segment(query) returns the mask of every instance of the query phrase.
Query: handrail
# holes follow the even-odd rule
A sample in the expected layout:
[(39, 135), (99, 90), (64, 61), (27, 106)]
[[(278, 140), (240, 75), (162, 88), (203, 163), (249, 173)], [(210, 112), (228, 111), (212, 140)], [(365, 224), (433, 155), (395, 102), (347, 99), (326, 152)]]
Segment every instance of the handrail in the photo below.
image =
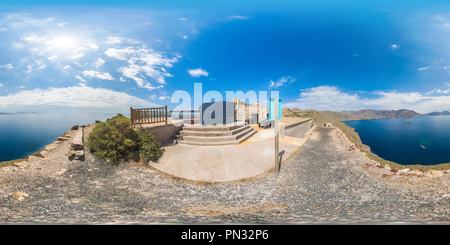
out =
[(130, 115), (131, 125), (133, 126), (136, 124), (146, 124), (164, 122), (167, 124), (167, 105), (164, 107), (148, 108), (144, 108), (134, 109), (130, 106)]

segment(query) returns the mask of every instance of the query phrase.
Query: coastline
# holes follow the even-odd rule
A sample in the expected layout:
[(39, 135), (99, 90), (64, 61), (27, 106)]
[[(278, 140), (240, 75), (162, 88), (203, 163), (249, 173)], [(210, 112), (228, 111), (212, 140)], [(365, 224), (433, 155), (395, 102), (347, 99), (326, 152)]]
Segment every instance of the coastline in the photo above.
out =
[[(28, 161), (31, 156), (35, 157), (44, 158), (44, 157), (41, 153), (41, 152), (46, 151), (45, 148), (46, 146), (41, 147), (44, 149), (40, 150), (39, 150), (29, 155), (22, 158), (5, 161), (0, 162), (0, 168), (9, 166), (13, 166), (17, 163), (23, 162), (24, 161)], [(67, 132), (71, 131), (71, 129), (68, 129), (65, 133), (60, 136), (58, 137), (60, 137), (64, 136)], [(57, 141), (58, 139), (54, 140)]]
[[(327, 114), (322, 112), (316, 111), (314, 114), (306, 115), (306, 117), (310, 117), (314, 119), (316, 125), (322, 125), (326, 122), (330, 122), (342, 132), (346, 136), (348, 141), (354, 144), (355, 147), (361, 152), (365, 153), (368, 158), (377, 162), (383, 166), (387, 165), (392, 168), (396, 170), (400, 170), (408, 168), (413, 171), (419, 171), (424, 173), (430, 171), (439, 171), (446, 170), (450, 169), (450, 163), (443, 163), (432, 165), (405, 165), (399, 164), (395, 162), (384, 159), (374, 153), (370, 152), (370, 147), (364, 144), (361, 139), (359, 135), (354, 128), (344, 123), (343, 121), (361, 121), (359, 120), (340, 120)], [(422, 115), (416, 117), (429, 116), (434, 116), (432, 115)], [(383, 119), (385, 118), (373, 118), (375, 119)], [(315, 112), (312, 109), (310, 113)], [(371, 120), (369, 119), (362, 119), (365, 120)]]
[[(441, 171), (450, 169), (450, 163), (442, 163), (431, 165), (422, 165), (418, 164), (406, 165), (399, 164), (395, 162), (388, 160), (385, 159), (371, 152), (364, 149), (360, 149), (360, 151), (365, 153), (369, 159), (379, 162), (382, 166), (388, 165), (390, 167), (396, 170), (400, 170), (408, 168), (413, 171), (419, 171), (424, 173), (432, 170)], [(362, 145), (367, 146), (370, 150), (370, 147), (364, 144), (360, 138), (358, 133), (356, 132), (354, 128), (343, 123), (344, 124), (353, 130), (353, 133), (361, 140), (362, 144)], [(424, 115), (420, 116), (416, 116), (418, 117), (427, 116), (434, 116), (432, 115)], [(376, 119), (389, 119), (387, 118), (373, 118)], [(344, 120), (347, 121), (358, 121), (356, 120)], [(369, 119), (361, 119), (364, 120), (371, 120)], [(354, 142), (350, 140), (351, 142), (355, 143), (357, 142)]]
[[(338, 120), (341, 124), (336, 125), (346, 136), (349, 141), (352, 142), (359, 151), (365, 153), (368, 158), (375, 161), (379, 163), (383, 166), (387, 165), (391, 168), (396, 170), (400, 170), (408, 168), (412, 171), (419, 171), (424, 173), (433, 170), (437, 171), (441, 171), (450, 169), (450, 163), (443, 163), (432, 165), (422, 165), (418, 164), (412, 165), (403, 165), (383, 158), (371, 152), (370, 151), (370, 147), (364, 144), (361, 140), (358, 133), (353, 128)], [(23, 158), (0, 162), (0, 168), (9, 166), (13, 166), (17, 163), (28, 161), (28, 158), (32, 156), (37, 157), (42, 157), (41, 152), (46, 150), (44, 149), (35, 152)], [(350, 137), (346, 132), (339, 127), (344, 125), (352, 129), (354, 136)], [(361, 143), (356, 142), (358, 138)], [(345, 121), (351, 121), (350, 119)]]
[[(385, 159), (371, 152), (370, 153), (370, 148), (369, 146), (364, 144), (361, 140), (358, 133), (351, 127), (345, 124), (347, 126), (352, 129), (353, 129), (353, 132), (361, 142), (362, 147), (358, 144), (349, 139), (349, 136), (344, 132), (343, 132), (347, 137), (348, 140), (356, 145), (356, 149), (357, 147), (361, 152), (365, 153), (368, 158), (377, 162), (382, 166), (388, 165), (391, 168), (396, 170), (400, 170), (408, 168), (413, 171), (419, 171), (424, 173), (430, 171), (434, 170), (437, 171), (449, 170), (450, 168), (450, 163), (443, 163), (431, 165), (422, 165), (418, 164), (410, 165), (404, 165), (388, 160)], [(366, 150), (369, 149), (369, 151)]]
[(31, 156), (39, 157), (43, 157), (40, 153), (44, 150), (39, 150), (25, 157), (19, 159), (15, 159), (7, 161), (4, 161), (0, 162), (0, 168), (8, 166), (12, 166), (16, 163), (18, 163), (24, 161), (28, 161), (28, 158)]
[(364, 152), (369, 159), (373, 160), (378, 162), (383, 166), (387, 165), (393, 169), (398, 170), (400, 170), (408, 168), (413, 171), (419, 171), (424, 173), (430, 171), (436, 170), (437, 171), (449, 170), (450, 168), (450, 163), (443, 163), (432, 165), (422, 165), (418, 164), (412, 165), (403, 165), (384, 159), (373, 153), (369, 152)]

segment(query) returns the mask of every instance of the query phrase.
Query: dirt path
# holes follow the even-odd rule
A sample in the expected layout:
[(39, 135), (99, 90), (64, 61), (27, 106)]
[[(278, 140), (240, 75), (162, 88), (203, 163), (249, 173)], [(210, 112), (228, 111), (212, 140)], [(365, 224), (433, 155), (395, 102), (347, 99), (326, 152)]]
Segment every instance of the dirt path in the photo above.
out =
[[(49, 152), (46, 159), (28, 163), (22, 167), (9, 167), (0, 169), (0, 223), (21, 222), (106, 223), (114, 221), (118, 223), (178, 222), (185, 223), (197, 222), (282, 223), (317, 223), (386, 222), (394, 221), (409, 222), (446, 222), (450, 220), (450, 209), (449, 174), (444, 173), (440, 176), (397, 172), (380, 167), (352, 148), (338, 130), (330, 128), (318, 128), (314, 137), (305, 143), (302, 150), (283, 164), (279, 176), (275, 177), (273, 173), (251, 180), (213, 184), (204, 184), (175, 179), (151, 168), (129, 164), (111, 164), (97, 158), (86, 150), (86, 161), (69, 161), (67, 157), (70, 141), (65, 141)], [(15, 199), (11, 192), (22, 192), (29, 195), (20, 200)], [(90, 124), (85, 130), (86, 134), (93, 128)]]

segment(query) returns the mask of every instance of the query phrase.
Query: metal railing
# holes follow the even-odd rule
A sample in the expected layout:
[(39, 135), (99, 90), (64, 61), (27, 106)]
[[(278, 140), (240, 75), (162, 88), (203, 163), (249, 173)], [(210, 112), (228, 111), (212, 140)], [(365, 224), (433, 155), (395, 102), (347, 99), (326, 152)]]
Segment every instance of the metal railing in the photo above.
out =
[(167, 117), (168, 119), (167, 110), (167, 105), (164, 107), (150, 108), (146, 108), (134, 109), (130, 106), (130, 115), (131, 125), (133, 126), (136, 124), (147, 124), (165, 122), (167, 125)]

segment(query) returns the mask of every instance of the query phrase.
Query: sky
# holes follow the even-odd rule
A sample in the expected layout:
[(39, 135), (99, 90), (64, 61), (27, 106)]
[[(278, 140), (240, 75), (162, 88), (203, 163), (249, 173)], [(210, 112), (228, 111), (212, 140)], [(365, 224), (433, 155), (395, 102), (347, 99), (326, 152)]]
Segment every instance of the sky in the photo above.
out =
[[(0, 112), (33, 111), (45, 108), (84, 108), (125, 112), (131, 107), (140, 108), (167, 106), (171, 111), (183, 102), (194, 108), (194, 84), (201, 84), (202, 92), (215, 91), (222, 97), (213, 100), (230, 100), (226, 95), (227, 91), (242, 91), (241, 100), (250, 91), (256, 91), (258, 102), (266, 103), (260, 92), (266, 93), (269, 99), (277, 91), (284, 107), (291, 108), (340, 111), (366, 109), (392, 110), (410, 109), (420, 113), (450, 110), (450, 3), (443, 1), (335, 1), (328, 0), (308, 1), (198, 1), (95, 1), (0, 1)], [(180, 100), (172, 96), (178, 91), (186, 91), (190, 98)]]

